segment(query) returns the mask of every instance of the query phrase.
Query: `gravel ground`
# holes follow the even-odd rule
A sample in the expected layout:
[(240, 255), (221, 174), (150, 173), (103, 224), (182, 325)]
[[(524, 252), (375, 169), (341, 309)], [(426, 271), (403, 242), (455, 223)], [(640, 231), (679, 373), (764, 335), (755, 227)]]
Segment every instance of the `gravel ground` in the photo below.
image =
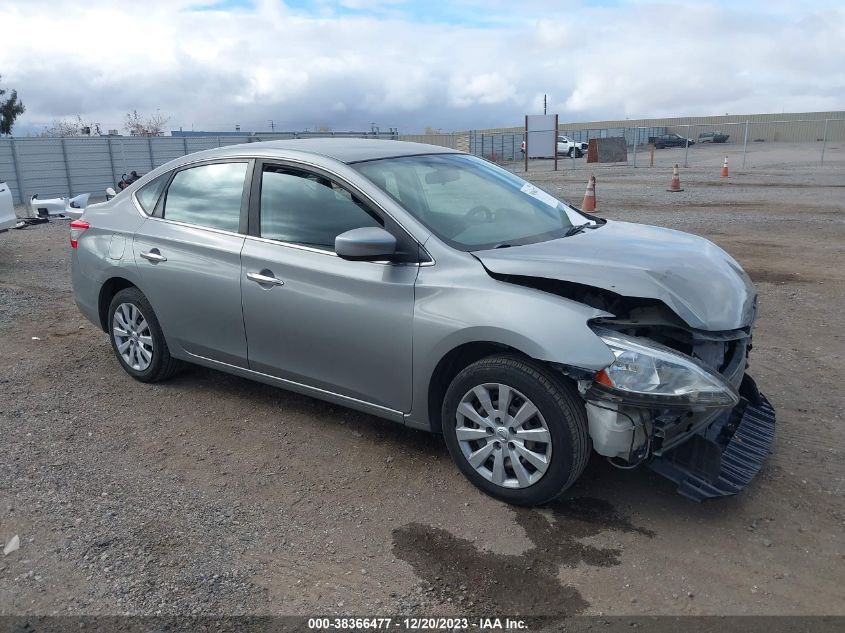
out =
[[(136, 383), (120, 370), (103, 333), (80, 317), (71, 296), (66, 223), (57, 222), (0, 236), (0, 542), (19, 534), (21, 548), (0, 558), (0, 614), (527, 614), (845, 614), (845, 522), (841, 377), (845, 368), (843, 317), (845, 279), (845, 173), (842, 149), (828, 146), (825, 168), (789, 162), (803, 150), (812, 158), (817, 146), (755, 146), (754, 169), (732, 168), (730, 179), (719, 179), (722, 147), (696, 147), (696, 166), (681, 171), (684, 193), (666, 193), (671, 165), (683, 150), (664, 150), (655, 169), (597, 166), (599, 210), (607, 217), (669, 226), (707, 236), (736, 256), (759, 286), (761, 308), (750, 369), (779, 412), (776, 452), (744, 495), (696, 505), (675, 494), (670, 483), (644, 470), (623, 473), (596, 457), (565, 499), (540, 510), (514, 509), (480, 494), (453, 468), (441, 439), (346, 409), (201, 368), (188, 368), (164, 385)], [(583, 161), (557, 173), (532, 162), (529, 178), (579, 204), (590, 170)]]

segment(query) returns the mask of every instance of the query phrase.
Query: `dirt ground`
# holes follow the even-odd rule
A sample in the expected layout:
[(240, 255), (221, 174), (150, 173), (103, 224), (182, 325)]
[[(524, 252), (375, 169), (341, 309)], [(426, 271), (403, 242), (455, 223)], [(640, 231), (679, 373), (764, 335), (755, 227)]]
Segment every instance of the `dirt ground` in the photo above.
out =
[(740, 496), (696, 504), (676, 495), (671, 484), (647, 470), (621, 471), (594, 455), (586, 473), (563, 500), (540, 510), (515, 509), (484, 496), (463, 479), (451, 463), (441, 438), (308, 398), (205, 369), (191, 367), (163, 385), (133, 382), (117, 365), (105, 334), (79, 316), (71, 295), (67, 225), (60, 223), (0, 234), (0, 542), (19, 534), (21, 549), (0, 558), (0, 614), (524, 614), (845, 614), (845, 426), (841, 380), (845, 367), (845, 165), (843, 148), (828, 146), (825, 168), (816, 168), (812, 144), (804, 161), (793, 161), (803, 148), (755, 147), (754, 168), (731, 167), (731, 178), (720, 179), (722, 147), (696, 147), (696, 165), (681, 172), (684, 193), (666, 193), (671, 165), (684, 150), (663, 150), (654, 169), (579, 165), (555, 173), (532, 163), (529, 178), (579, 205), (590, 170), (597, 175), (599, 211), (610, 218), (663, 225), (703, 235), (729, 251), (742, 263), (760, 289), (760, 310), (750, 372), (778, 410), (776, 450), (757, 480)]

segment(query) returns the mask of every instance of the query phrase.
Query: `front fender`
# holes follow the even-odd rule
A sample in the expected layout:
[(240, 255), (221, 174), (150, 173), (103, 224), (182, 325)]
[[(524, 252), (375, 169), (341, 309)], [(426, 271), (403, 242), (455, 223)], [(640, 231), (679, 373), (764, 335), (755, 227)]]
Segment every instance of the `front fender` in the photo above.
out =
[(417, 280), (414, 319), (413, 362), (414, 390), (412, 410), (406, 418), (409, 425), (426, 428), (429, 424), (428, 388), (438, 363), (452, 350), (467, 343), (486, 342), (505, 345), (535, 359), (596, 371), (609, 365), (614, 357), (608, 348), (586, 324), (591, 319), (609, 315), (604, 312), (577, 302), (538, 290), (492, 279), (476, 261), (477, 267), (462, 272), (459, 280), (450, 275), (447, 284), (442, 277), (445, 272), (423, 267)]

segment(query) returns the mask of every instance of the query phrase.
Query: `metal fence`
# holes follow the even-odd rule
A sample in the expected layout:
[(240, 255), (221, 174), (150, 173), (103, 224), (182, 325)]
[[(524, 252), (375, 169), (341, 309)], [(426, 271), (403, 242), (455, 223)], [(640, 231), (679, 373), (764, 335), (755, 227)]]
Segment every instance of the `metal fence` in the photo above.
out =
[[(683, 145), (683, 167), (689, 167), (691, 163), (690, 158), (691, 145), (702, 144), (702, 134), (719, 132), (728, 136), (727, 140), (718, 144), (727, 148), (727, 155), (732, 154), (741, 159), (740, 167), (748, 167), (749, 153), (754, 153), (754, 143), (778, 142), (781, 131), (786, 138), (810, 135), (806, 141), (790, 141), (794, 145), (817, 144), (817, 157), (820, 165), (824, 164), (828, 143), (845, 141), (845, 118), (831, 118), (822, 120), (806, 119), (754, 122), (747, 120), (743, 122), (695, 123), (673, 126), (666, 129), (668, 133), (679, 134), (687, 140)], [(647, 149), (648, 140), (630, 145), (633, 152), (632, 165), (638, 168), (637, 150)], [(643, 132), (652, 128), (629, 128), (640, 132), (634, 138), (651, 137)], [(741, 152), (736, 150), (741, 145)]]
[[(272, 134), (233, 136), (38, 138), (0, 139), (0, 180), (8, 184), (16, 203), (24, 202), (36, 192), (41, 197), (55, 197), (89, 192), (100, 196), (108, 186), (114, 186), (123, 174), (135, 170), (142, 174), (185, 154), (228, 145), (269, 140), (324, 136), (380, 138), (428, 143), (468, 152), (502, 164), (516, 163), (522, 160), (521, 145), (524, 132), (519, 128), (499, 129), (494, 131), (480, 130), (449, 134), (399, 135), (394, 132), (376, 135), (370, 132), (324, 133), (281, 132)], [(643, 167), (653, 163), (648, 141), (662, 133), (675, 133), (697, 142), (693, 146), (684, 145), (673, 150), (658, 150), (657, 163), (669, 161), (687, 166), (710, 165), (718, 155), (729, 156), (731, 167), (754, 167), (757, 154), (762, 165), (762, 143), (768, 146), (781, 145), (799, 161), (823, 163), (832, 160), (839, 164), (845, 160), (842, 147), (845, 142), (845, 117), (781, 119), (728, 121), (723, 117), (701, 118), (683, 124), (653, 125), (654, 121), (642, 120), (627, 126), (598, 128), (568, 124), (560, 128), (559, 133), (577, 141), (588, 141), (593, 138), (625, 137), (628, 147), (628, 166)], [(727, 142), (718, 146), (719, 150), (701, 149), (700, 133), (717, 131), (728, 134)], [(586, 166), (583, 160), (567, 161), (567, 168)]]
[(521, 156), (521, 144), (523, 140), (523, 133), (489, 133), (470, 131), (468, 135), (468, 152), (495, 162), (520, 160)]
[(107, 187), (114, 187), (123, 174), (134, 170), (142, 174), (184, 155), (203, 150), (237, 144), (270, 140), (325, 136), (359, 137), (397, 139), (397, 134), (345, 133), (330, 134), (277, 133), (265, 136), (153, 137), (89, 137), (0, 139), (0, 180), (8, 184), (15, 203), (23, 203), (36, 193), (42, 198), (75, 195), (88, 192), (101, 196)]
[[(829, 150), (836, 149), (836, 164), (842, 163), (842, 148), (845, 141), (845, 118), (768, 120), (727, 122), (718, 118), (714, 120), (668, 126), (634, 125), (625, 127), (560, 129), (558, 134), (567, 136), (572, 140), (586, 142), (594, 138), (625, 138), (628, 149), (628, 166), (643, 167), (653, 164), (650, 143), (663, 134), (677, 134), (692, 142), (682, 142), (675, 147), (657, 152), (658, 163), (668, 159), (686, 167), (710, 164), (716, 155), (729, 156), (731, 165), (742, 168), (755, 166), (759, 163), (771, 164), (774, 147), (782, 147), (786, 155), (793, 153), (792, 160), (823, 165), (832, 158)], [(469, 152), (492, 161), (505, 164), (522, 160), (520, 149), (523, 133), (518, 127), (503, 131), (474, 130), (467, 133)], [(701, 134), (719, 132), (728, 136), (727, 141), (709, 146), (709, 139), (702, 139)], [(570, 166), (576, 168), (581, 164), (576, 161)]]
[[(497, 162), (517, 161), (522, 159), (521, 146), (524, 136), (522, 132), (491, 132), (473, 130), (467, 133), (468, 143), (468, 152)], [(577, 130), (559, 130), (559, 135), (567, 136), (571, 140), (582, 142), (587, 142), (593, 138), (625, 137), (629, 147), (646, 144), (650, 136), (655, 136), (666, 132), (666, 127), (649, 127), (645, 128), (593, 128)]]

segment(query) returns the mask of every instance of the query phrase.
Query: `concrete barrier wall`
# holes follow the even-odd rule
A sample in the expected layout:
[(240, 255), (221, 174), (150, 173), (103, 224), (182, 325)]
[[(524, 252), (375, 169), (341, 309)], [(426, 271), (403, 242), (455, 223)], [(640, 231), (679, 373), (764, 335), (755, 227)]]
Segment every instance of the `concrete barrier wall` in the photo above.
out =
[[(68, 196), (89, 192), (97, 196), (103, 195), (106, 187), (115, 187), (123, 174), (135, 170), (141, 175), (184, 155), (223, 146), (288, 138), (329, 136), (374, 138), (372, 134), (351, 132), (334, 134), (304, 133), (274, 134), (269, 137), (250, 135), (236, 136), (176, 137), (130, 137), (6, 138), (0, 139), (0, 181), (8, 182), (15, 204), (24, 202), (37, 193), (41, 198)], [(449, 147), (460, 146), (460, 140), (449, 135), (452, 143)], [(387, 140), (395, 139), (396, 135), (383, 134), (378, 137)], [(445, 144), (445, 139), (436, 144)]]

